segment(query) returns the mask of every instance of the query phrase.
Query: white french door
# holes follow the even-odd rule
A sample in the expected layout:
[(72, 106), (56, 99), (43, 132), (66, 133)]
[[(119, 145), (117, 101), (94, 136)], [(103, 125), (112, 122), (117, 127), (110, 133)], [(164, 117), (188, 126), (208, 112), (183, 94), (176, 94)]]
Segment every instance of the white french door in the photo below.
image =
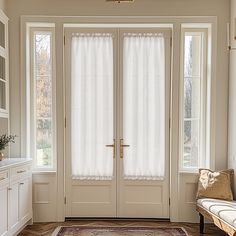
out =
[(118, 173), (118, 216), (123, 217), (169, 218), (169, 122), (170, 56), (170, 31), (162, 29), (124, 29), (120, 31), (120, 45), (121, 49), (120, 58), (120, 77), (121, 81), (120, 92), (120, 109), (119, 138), (124, 143), (124, 147), (120, 144), (120, 149)]
[(103, 28), (76, 29), (72, 28), (65, 31), (66, 40), (65, 49), (66, 89), (66, 154), (65, 161), (66, 173), (65, 177), (66, 217), (124, 217), (147, 218), (169, 218), (169, 112), (170, 68), (171, 53), (170, 46), (171, 30), (161, 28), (113, 28)]
[(66, 137), (66, 217), (114, 217), (116, 213), (116, 168), (115, 148), (106, 145), (114, 145), (114, 140), (116, 140), (116, 101), (115, 103), (116, 72), (115, 74), (117, 64), (115, 58), (117, 47), (117, 34), (116, 30), (96, 29), (88, 30), (70, 30), (66, 31), (66, 44), (65, 48), (66, 56), (66, 116), (67, 120)]

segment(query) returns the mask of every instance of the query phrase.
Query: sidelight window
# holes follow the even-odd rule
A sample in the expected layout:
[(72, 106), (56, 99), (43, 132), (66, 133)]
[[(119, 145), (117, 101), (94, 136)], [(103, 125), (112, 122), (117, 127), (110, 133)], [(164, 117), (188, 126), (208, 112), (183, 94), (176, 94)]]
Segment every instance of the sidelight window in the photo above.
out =
[(31, 86), (31, 138), (31, 153), (34, 158), (34, 167), (37, 169), (53, 169), (55, 165), (54, 158), (54, 111), (53, 90), (54, 92), (53, 75), (53, 65), (54, 61), (53, 52), (53, 29), (33, 28), (30, 35), (31, 39), (31, 53), (31, 78), (30, 82)]
[(207, 62), (206, 58), (207, 54), (207, 36), (206, 31), (195, 29), (183, 30), (182, 39), (183, 46), (182, 49), (182, 58), (181, 99), (181, 151), (181, 164), (180, 169), (185, 170), (192, 170), (197, 169), (200, 167), (206, 167), (206, 150), (207, 146), (206, 141), (206, 134), (207, 136), (206, 128), (207, 112), (206, 108), (207, 96), (206, 88), (207, 82), (207, 75), (206, 70), (207, 66)]

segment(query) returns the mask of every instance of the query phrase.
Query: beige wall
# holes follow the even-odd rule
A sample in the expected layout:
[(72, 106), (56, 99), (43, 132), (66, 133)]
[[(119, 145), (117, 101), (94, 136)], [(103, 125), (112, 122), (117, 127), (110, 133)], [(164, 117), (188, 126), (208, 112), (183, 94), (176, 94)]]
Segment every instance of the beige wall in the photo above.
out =
[[(105, 0), (17, 0), (7, 0), (7, 12), (10, 19), (10, 89), (11, 99), (10, 103), (11, 119), (11, 132), (20, 136), (21, 129), (20, 124), (20, 61), (20, 15), (65, 15), (72, 16), (87, 15), (91, 16), (104, 15), (108, 15), (125, 16), (129, 15), (140, 16), (186, 16), (218, 16), (218, 40), (217, 77), (216, 90), (217, 94), (216, 105), (216, 169), (225, 168), (227, 163), (227, 115), (228, 93), (228, 56), (226, 38), (226, 23), (229, 22), (229, 0), (137, 0), (132, 4), (122, 4), (106, 3)], [(12, 151), (13, 155), (20, 155), (20, 145), (19, 140)]]
[(2, 9), (4, 13), (8, 14), (7, 13), (7, 8), (6, 7), (7, 3), (6, 5), (7, 0), (0, 0), (0, 9)]

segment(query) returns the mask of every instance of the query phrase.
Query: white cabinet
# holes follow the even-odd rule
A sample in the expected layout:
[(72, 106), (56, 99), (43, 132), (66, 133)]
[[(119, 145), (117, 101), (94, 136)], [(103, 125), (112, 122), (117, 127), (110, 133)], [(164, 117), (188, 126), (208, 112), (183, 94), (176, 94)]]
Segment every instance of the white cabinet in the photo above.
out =
[[(8, 37), (8, 18), (0, 8), (0, 134), (9, 134), (9, 56)], [(4, 152), (5, 156), (9, 157), (9, 148), (8, 146)]]
[(32, 218), (32, 181), (31, 164), (28, 163), (20, 165), (19, 162), (16, 166), (12, 166), (2, 171), (0, 169), (0, 236), (10, 236), (17, 235), (18, 231), (22, 229)]
[(8, 223), (7, 219), (8, 215), (8, 185), (5, 184), (5, 185), (0, 186), (0, 207), (1, 211), (0, 222), (0, 235), (3, 236), (7, 234), (8, 228)]
[(13, 229), (19, 228), (19, 225), (21, 225), (27, 221), (31, 218), (31, 205), (32, 207), (31, 200), (31, 194), (32, 196), (30, 184), (31, 186), (31, 179), (28, 175), (28, 177), (20, 179), (16, 182), (10, 185), (9, 190), (9, 201), (8, 214), (9, 230), (14, 231), (16, 231)]

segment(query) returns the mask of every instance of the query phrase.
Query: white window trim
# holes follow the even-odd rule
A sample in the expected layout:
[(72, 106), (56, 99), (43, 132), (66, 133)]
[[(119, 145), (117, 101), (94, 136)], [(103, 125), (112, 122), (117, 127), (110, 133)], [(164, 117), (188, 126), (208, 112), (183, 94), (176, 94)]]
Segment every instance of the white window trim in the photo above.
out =
[[(181, 45), (180, 82), (180, 95), (179, 106), (180, 110), (179, 117), (179, 171), (181, 173), (197, 173), (200, 168), (212, 168), (211, 143), (210, 139), (207, 137), (210, 137), (211, 124), (210, 120), (211, 114), (211, 86), (210, 88), (212, 78), (210, 73), (212, 65), (211, 64), (211, 54), (209, 48), (212, 47), (210, 39), (211, 39), (211, 26), (208, 24), (182, 24), (181, 29)], [(195, 34), (203, 34), (202, 43), (203, 48), (201, 53), (202, 63), (200, 71), (200, 90), (201, 94), (200, 107), (200, 128), (199, 141), (200, 147), (199, 154), (198, 167), (184, 167), (183, 164), (184, 145), (183, 143), (184, 121), (184, 49), (185, 37), (184, 37), (186, 33)], [(204, 100), (201, 99), (204, 98)]]
[[(41, 172), (55, 171), (57, 164), (56, 154), (57, 150), (56, 145), (57, 144), (56, 139), (57, 135), (56, 134), (56, 82), (55, 74), (56, 76), (55, 59), (56, 59), (55, 52), (55, 24), (42, 24), (36, 23), (38, 24), (27, 24), (27, 43), (26, 47), (27, 52), (26, 57), (26, 70), (27, 74), (26, 79), (27, 86), (26, 91), (28, 97), (26, 106), (27, 114), (26, 118), (27, 122), (27, 127), (26, 156), (33, 158), (33, 170)], [(53, 158), (52, 163), (53, 163), (52, 167), (37, 167), (36, 162), (36, 152), (35, 145), (36, 147), (35, 126), (36, 126), (35, 121), (35, 85), (33, 79), (32, 81), (33, 75), (32, 65), (33, 55), (33, 33), (38, 31), (47, 32), (51, 32), (52, 36), (51, 44), (52, 52), (52, 137), (53, 141), (52, 146), (52, 152)]]

